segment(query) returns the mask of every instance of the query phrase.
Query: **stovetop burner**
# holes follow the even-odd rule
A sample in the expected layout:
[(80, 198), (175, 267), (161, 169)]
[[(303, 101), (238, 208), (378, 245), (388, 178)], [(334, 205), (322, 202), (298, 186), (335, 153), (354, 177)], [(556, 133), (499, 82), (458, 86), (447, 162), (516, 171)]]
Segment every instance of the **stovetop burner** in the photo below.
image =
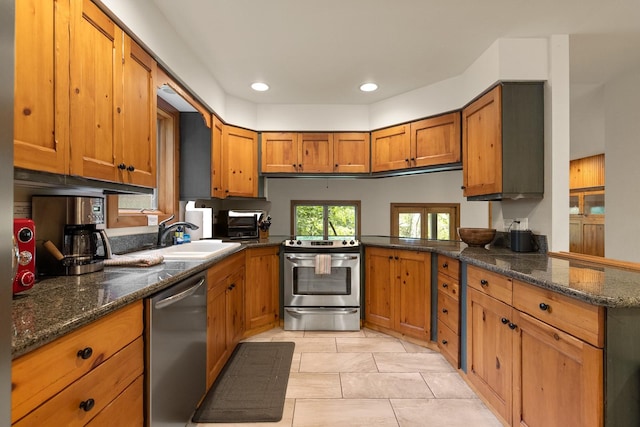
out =
[(290, 239), (286, 240), (283, 244), (287, 247), (314, 248), (322, 249), (337, 248), (352, 248), (360, 246), (360, 241), (351, 237), (345, 237), (344, 239), (332, 240), (319, 240), (297, 239)]

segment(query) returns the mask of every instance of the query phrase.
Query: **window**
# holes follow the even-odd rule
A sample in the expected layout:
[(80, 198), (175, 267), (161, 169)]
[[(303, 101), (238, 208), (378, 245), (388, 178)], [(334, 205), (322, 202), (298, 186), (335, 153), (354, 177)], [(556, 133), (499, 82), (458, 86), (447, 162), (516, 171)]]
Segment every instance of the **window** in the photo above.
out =
[(392, 235), (396, 237), (448, 240), (456, 239), (456, 231), (459, 226), (459, 204), (409, 204), (391, 203), (391, 225)]
[(292, 215), (291, 213), (292, 223), (291, 235), (301, 239), (312, 239), (316, 240), (341, 239), (350, 237), (354, 238), (360, 235), (360, 201), (291, 201)]

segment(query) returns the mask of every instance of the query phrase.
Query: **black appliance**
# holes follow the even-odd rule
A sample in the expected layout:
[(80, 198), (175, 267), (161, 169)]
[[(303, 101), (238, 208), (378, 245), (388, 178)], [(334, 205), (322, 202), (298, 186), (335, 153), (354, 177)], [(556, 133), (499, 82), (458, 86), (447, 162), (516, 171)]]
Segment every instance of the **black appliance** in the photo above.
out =
[(216, 221), (214, 225), (214, 237), (234, 239), (257, 239), (259, 236), (259, 220), (266, 212), (257, 210), (219, 210)]

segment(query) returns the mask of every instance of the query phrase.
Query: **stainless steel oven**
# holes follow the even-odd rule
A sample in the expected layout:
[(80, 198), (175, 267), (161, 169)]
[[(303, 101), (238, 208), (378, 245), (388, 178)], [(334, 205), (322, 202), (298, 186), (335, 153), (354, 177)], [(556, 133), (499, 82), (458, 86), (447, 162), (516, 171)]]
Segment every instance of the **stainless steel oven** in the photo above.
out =
[(355, 240), (288, 240), (284, 242), (283, 279), (284, 330), (339, 330), (344, 331), (360, 329), (361, 276), (360, 269), (361, 248), (359, 242)]

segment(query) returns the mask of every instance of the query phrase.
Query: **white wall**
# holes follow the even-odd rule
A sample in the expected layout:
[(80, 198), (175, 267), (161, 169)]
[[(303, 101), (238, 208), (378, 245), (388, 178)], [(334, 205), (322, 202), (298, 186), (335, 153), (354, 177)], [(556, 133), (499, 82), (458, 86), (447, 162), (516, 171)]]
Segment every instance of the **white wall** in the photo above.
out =
[(571, 84), (571, 118), (570, 131), (571, 135), (570, 158), (571, 160), (603, 153), (605, 150), (605, 123), (604, 100), (604, 85)]
[(267, 196), (271, 203), (272, 226), (269, 232), (274, 235), (290, 235), (290, 200), (360, 200), (362, 212), (361, 232), (365, 235), (388, 235), (390, 230), (390, 202), (442, 203), (461, 203), (461, 226), (472, 227), (488, 227), (488, 202), (468, 202), (463, 198), (460, 188), (462, 184), (462, 171), (449, 171), (426, 174), (374, 179), (346, 179), (328, 178), (324, 179), (292, 178), (267, 178)]
[(638, 212), (640, 197), (640, 169), (639, 165), (640, 155), (640, 103), (640, 70), (636, 70), (604, 85), (606, 155), (605, 160), (606, 189), (605, 196), (606, 209), (605, 222), (605, 257), (640, 262), (640, 223)]

